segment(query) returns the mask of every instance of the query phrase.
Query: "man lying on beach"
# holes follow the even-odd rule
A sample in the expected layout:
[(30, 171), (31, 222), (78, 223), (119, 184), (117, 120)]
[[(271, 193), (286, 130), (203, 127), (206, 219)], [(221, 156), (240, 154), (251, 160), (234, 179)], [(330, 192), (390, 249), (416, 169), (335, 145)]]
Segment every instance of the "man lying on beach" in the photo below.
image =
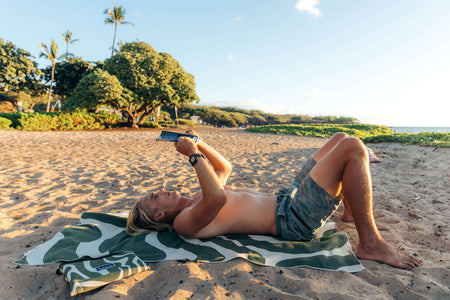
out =
[[(393, 247), (382, 238), (375, 223), (372, 211), (372, 187), (367, 149), (360, 140), (343, 133), (336, 133), (304, 165), (291, 186), (281, 188), (277, 195), (259, 192), (252, 189), (227, 186), (226, 183), (232, 169), (231, 163), (201, 139), (196, 145), (193, 139), (181, 136), (175, 144), (176, 151), (188, 157), (196, 172), (202, 190), (189, 197), (181, 196), (179, 192), (162, 190), (148, 194), (136, 203), (130, 211), (127, 224), (127, 232), (134, 235), (150, 230), (173, 230), (187, 238), (206, 238), (226, 234), (267, 234), (281, 236), (289, 240), (308, 241), (314, 238), (316, 234), (329, 217), (334, 213), (341, 202), (343, 195), (351, 213), (359, 236), (359, 244), (356, 251), (357, 257), (377, 261), (401, 268), (409, 269), (423, 265), (422, 261)], [(187, 131), (192, 135), (198, 135), (192, 131)]]

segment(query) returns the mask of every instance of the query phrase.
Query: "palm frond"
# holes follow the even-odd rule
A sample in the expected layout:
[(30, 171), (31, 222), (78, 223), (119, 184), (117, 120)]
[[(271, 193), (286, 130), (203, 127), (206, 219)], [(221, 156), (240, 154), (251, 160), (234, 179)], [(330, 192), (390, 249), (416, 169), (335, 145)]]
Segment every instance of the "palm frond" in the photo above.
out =
[(54, 40), (52, 40), (51, 45), (51, 53), (54, 58), (56, 58), (57, 57), (58, 47)]
[(47, 58), (49, 57), (50, 53), (48, 48), (47, 45), (43, 44), (40, 44), (39, 47), (40, 49), (41, 47), (42, 51), (39, 55), (40, 58), (44, 57)]
[(129, 24), (135, 26), (135, 24), (131, 22), (127, 21), (124, 21), (120, 22), (120, 24), (125, 25), (125, 24)]
[(106, 18), (104, 21), (105, 24), (113, 24), (116, 22), (110, 18)]

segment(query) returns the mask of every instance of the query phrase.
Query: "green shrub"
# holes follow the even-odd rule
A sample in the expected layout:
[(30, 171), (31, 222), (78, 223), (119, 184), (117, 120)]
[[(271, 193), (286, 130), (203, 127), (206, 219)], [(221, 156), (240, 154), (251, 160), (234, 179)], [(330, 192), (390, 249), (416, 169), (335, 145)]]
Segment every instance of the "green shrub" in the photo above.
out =
[(195, 124), (196, 123), (192, 120), (184, 119), (178, 119), (178, 124), (181, 125), (187, 125), (194, 126)]
[(396, 133), (387, 127), (378, 125), (358, 124), (351, 124), (347, 125), (339, 124), (312, 124), (310, 125), (272, 125), (249, 128), (246, 130), (253, 132), (261, 132), (279, 134), (288, 134), (304, 136), (328, 138), (337, 132), (345, 132), (351, 135), (362, 139), (363, 142), (368, 143), (397, 142), (395, 143), (413, 144), (438, 147), (450, 147), (450, 132), (424, 132), (416, 134), (404, 133)]
[(98, 123), (104, 125), (106, 129), (107, 128), (117, 127), (120, 123), (125, 121), (126, 120), (117, 115), (112, 113), (106, 112), (100, 112), (98, 113), (93, 114), (93, 116)]
[(345, 132), (353, 136), (361, 138), (376, 135), (393, 133), (393, 131), (387, 127), (383, 126), (362, 124), (353, 124), (349, 125), (337, 124), (309, 124), (307, 125), (303, 124), (301, 125), (272, 125), (253, 127), (246, 130), (253, 132), (264, 132), (278, 134), (289, 134), (303, 136), (328, 138), (337, 132)]
[(7, 119), (11, 121), (11, 123), (10, 127), (13, 128), (18, 128), (20, 125), (19, 120), (23, 114), (27, 114), (26, 113), (20, 112), (14, 112), (12, 113), (0, 113), (0, 117)]
[(18, 128), (22, 130), (31, 131), (37, 131), (56, 130), (58, 127), (58, 120), (54, 117), (56, 113), (51, 114), (29, 113), (24, 113), (19, 120), (20, 125)]
[(12, 122), (11, 127), (18, 129), (29, 131), (65, 130), (77, 130), (100, 129), (107, 127), (112, 127), (119, 123), (121, 117), (107, 113), (86, 113), (78, 111), (70, 113), (57, 112), (47, 113), (19, 113), (3, 114), (0, 116), (8, 119)]
[(144, 123), (140, 125), (140, 127), (149, 128), (160, 128), (160, 126), (157, 122), (151, 121), (147, 119)]
[(396, 133), (389, 135), (381, 135), (368, 137), (363, 139), (364, 142), (373, 143), (393, 142), (398, 143), (410, 144), (414, 144), (426, 146), (443, 147), (450, 147), (450, 132), (422, 132), (417, 134), (407, 133)]
[(6, 118), (0, 117), (0, 129), (6, 129), (10, 128), (10, 126), (12, 123), (12, 121)]

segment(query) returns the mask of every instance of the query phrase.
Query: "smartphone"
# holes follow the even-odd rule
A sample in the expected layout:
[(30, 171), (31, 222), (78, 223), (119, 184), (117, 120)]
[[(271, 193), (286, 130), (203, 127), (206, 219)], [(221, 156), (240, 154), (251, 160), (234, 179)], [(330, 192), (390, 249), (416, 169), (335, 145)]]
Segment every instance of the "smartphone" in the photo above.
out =
[(162, 141), (177, 142), (179, 137), (187, 137), (191, 138), (197, 143), (200, 139), (200, 137), (192, 135), (180, 133), (173, 132), (167, 131), (162, 131), (159, 137), (157, 137), (156, 141)]

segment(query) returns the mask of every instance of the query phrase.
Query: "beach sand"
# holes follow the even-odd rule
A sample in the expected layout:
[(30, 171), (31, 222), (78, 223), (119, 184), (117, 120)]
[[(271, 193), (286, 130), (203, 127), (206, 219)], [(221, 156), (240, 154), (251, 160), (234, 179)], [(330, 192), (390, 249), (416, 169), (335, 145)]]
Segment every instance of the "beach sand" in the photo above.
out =
[[(90, 211), (128, 210), (136, 200), (155, 188), (175, 189), (187, 194), (199, 188), (195, 175), (186, 158), (176, 152), (170, 143), (154, 141), (160, 132), (156, 130), (129, 131), (38, 132), (0, 131), (0, 209), (1, 299), (286, 299), (450, 299), (450, 254), (448, 225), (450, 218), (450, 150), (395, 144), (369, 144), (383, 162), (371, 165), (374, 190), (374, 211), (386, 214), (376, 221), (385, 240), (424, 260), (423, 267), (410, 270), (399, 269), (372, 261), (362, 260), (365, 270), (355, 274), (300, 268), (287, 269), (259, 266), (241, 259), (223, 263), (204, 263), (168, 261), (150, 264), (151, 270), (112, 283), (96, 291), (71, 297), (63, 276), (57, 274), (58, 263), (42, 266), (17, 266), (11, 262), (21, 257), (24, 252), (51, 238), (66, 225), (75, 225), (83, 212)], [(248, 187), (275, 194), (281, 186), (289, 185), (304, 162), (324, 143), (323, 139), (246, 132), (238, 129), (219, 129), (195, 128), (204, 140), (217, 149), (232, 162), (234, 169), (229, 181), (230, 185)], [(358, 238), (353, 224), (340, 221), (342, 206), (333, 218), (339, 229), (347, 233), (353, 246), (357, 245)]]

